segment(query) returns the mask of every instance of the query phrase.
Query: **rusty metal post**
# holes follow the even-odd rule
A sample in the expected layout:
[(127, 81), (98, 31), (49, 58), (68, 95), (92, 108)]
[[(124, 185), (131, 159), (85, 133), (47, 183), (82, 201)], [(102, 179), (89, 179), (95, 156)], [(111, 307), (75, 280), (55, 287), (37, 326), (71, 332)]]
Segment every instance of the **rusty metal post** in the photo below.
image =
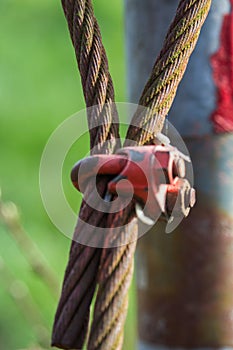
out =
[[(197, 204), (190, 215), (174, 233), (165, 235), (163, 225), (159, 225), (139, 241), (137, 261), (139, 344), (139, 350), (151, 350), (163, 347), (200, 348), (206, 347), (210, 348), (233, 347), (233, 159), (232, 155), (233, 147), (233, 30), (233, 0), (213, 0), (211, 10), (203, 29), (197, 46), (180, 87), (173, 107), (169, 115), (169, 119), (185, 140), (193, 161), (195, 186), (197, 190)], [(179, 0), (125, 0), (126, 8), (126, 27), (129, 97), (132, 102), (137, 102), (142, 89), (152, 67), (155, 57), (162, 45), (162, 40), (177, 6)]]

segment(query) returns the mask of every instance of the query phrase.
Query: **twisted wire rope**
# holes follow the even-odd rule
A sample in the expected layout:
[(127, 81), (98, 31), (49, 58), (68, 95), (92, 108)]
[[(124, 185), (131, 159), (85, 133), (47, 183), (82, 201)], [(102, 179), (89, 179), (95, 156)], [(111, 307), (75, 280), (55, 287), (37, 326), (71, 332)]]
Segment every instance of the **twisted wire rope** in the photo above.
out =
[[(88, 350), (106, 350), (110, 349), (121, 350), (123, 342), (123, 328), (128, 302), (128, 291), (133, 273), (133, 259), (136, 245), (137, 233), (137, 227), (132, 204), (119, 215), (108, 215), (98, 214), (83, 201), (80, 213), (80, 217), (95, 225), (108, 225), (105, 227), (118, 227), (130, 221), (130, 230), (119, 229), (119, 234), (115, 239), (120, 247), (105, 250), (85, 247), (75, 242), (72, 243), (69, 261), (65, 276), (61, 297), (56, 316), (53, 337), (53, 344), (65, 348), (81, 348), (86, 338), (89, 316), (89, 308), (98, 282), (98, 288), (92, 325), (88, 341)], [(196, 44), (202, 26), (208, 13), (212, 0), (180, 0), (174, 20), (170, 26), (161, 51), (156, 61), (149, 79), (138, 104), (147, 107), (146, 112), (141, 113), (141, 107), (136, 111), (126, 137), (140, 145), (152, 142), (157, 133), (161, 131), (164, 121), (174, 99), (179, 84), (185, 71), (190, 56)], [(91, 147), (98, 145), (94, 152), (103, 153), (114, 152), (119, 146), (118, 116), (114, 104), (114, 90), (108, 67), (107, 58), (103, 46), (97, 21), (94, 16), (91, 0), (62, 0), (63, 8), (66, 16), (80, 71), (83, 89), (87, 107), (97, 105), (98, 114), (88, 113), (88, 122), (90, 130)], [(97, 184), (100, 194), (104, 196), (107, 178)], [(75, 237), (80, 235), (80, 226), (78, 222), (75, 232)], [(126, 235), (128, 235), (130, 244), (124, 245)], [(97, 125), (101, 119), (101, 126)], [(125, 142), (126, 146), (131, 143)]]

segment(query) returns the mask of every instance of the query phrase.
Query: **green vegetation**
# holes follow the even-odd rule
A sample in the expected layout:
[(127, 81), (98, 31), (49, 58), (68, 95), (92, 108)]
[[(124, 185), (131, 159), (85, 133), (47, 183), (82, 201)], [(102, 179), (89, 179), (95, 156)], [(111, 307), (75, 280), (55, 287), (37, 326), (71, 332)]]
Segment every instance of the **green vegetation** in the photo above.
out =
[[(26, 231), (46, 258), (61, 285), (68, 256), (70, 241), (57, 231), (49, 219), (42, 205), (39, 188), (39, 165), (43, 149), (51, 133), (68, 116), (84, 108), (84, 103), (76, 63), (60, 1), (1, 0), (0, 5), (0, 125), (0, 150), (1, 154), (0, 177), (3, 201), (13, 201), (20, 210), (22, 223)], [(1, 274), (0, 297), (0, 350), (28, 349), (35, 349), (39, 338), (44, 348), (49, 349), (48, 340), (58, 299), (53, 296), (48, 287), (33, 271), (6, 225), (0, 222), (0, 268)], [(117, 101), (125, 101), (125, 66), (123, 32), (123, 3), (118, 1), (95, 0), (96, 15), (99, 20), (110, 63), (110, 67), (115, 85)], [(83, 151), (79, 153), (78, 147), (74, 148), (76, 153), (66, 161), (63, 171), (64, 186), (69, 195), (73, 207), (78, 208), (81, 199), (70, 184), (69, 173), (74, 161), (79, 159)], [(125, 350), (134, 349), (135, 334), (133, 321), (135, 310), (131, 304), (127, 326)], [(88, 149), (88, 141), (86, 137), (85, 142)]]

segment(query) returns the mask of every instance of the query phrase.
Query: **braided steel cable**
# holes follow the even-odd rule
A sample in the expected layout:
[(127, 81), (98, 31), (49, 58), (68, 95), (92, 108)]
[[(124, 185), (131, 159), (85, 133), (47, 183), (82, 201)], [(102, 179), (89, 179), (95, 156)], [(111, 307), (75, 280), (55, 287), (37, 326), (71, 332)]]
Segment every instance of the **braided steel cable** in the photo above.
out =
[[(115, 238), (118, 246), (118, 248), (108, 249), (102, 257), (101, 269), (99, 277), (99, 288), (95, 305), (94, 316), (94, 320), (92, 326), (88, 344), (88, 350), (97, 350), (111, 349), (120, 350), (123, 342), (123, 328), (127, 313), (128, 305), (128, 291), (132, 281), (134, 264), (134, 256), (138, 234), (137, 227), (137, 219), (133, 220), (134, 214), (134, 209), (131, 204), (128, 209), (123, 211), (121, 215), (115, 215), (112, 219), (109, 215), (109, 223), (114, 228), (119, 227), (119, 231)], [(126, 222), (130, 223), (128, 227), (121, 229)], [(127, 220), (124, 216), (129, 214)], [(132, 243), (125, 245), (126, 241)]]
[[(127, 306), (127, 293), (132, 276), (133, 266), (133, 258), (136, 244), (137, 232), (134, 220), (132, 223), (132, 228), (129, 232), (119, 231), (119, 243), (126, 234), (131, 234), (131, 244), (107, 251), (85, 247), (73, 242), (71, 247), (70, 258), (65, 277), (62, 294), (55, 320), (53, 344), (65, 348), (81, 348), (86, 337), (89, 315), (89, 308), (97, 282), (99, 282), (99, 288), (95, 307), (94, 318), (88, 344), (88, 350), (101, 349), (121, 349), (123, 338), (123, 327)], [(149, 107), (147, 114), (135, 113), (132, 124), (139, 127), (131, 126), (128, 131), (127, 138), (134, 140), (139, 144), (149, 143), (156, 133), (162, 129), (164, 120), (174, 98), (175, 94), (199, 35), (200, 30), (208, 12), (211, 1), (203, 0), (190, 1), (180, 0), (176, 16), (170, 28), (162, 50), (155, 64), (153, 71), (140, 100), (140, 104)], [(117, 148), (119, 144), (114, 143), (118, 130), (117, 124), (118, 120), (116, 111), (111, 111), (111, 104), (114, 100), (114, 95), (112, 83), (108, 70), (106, 54), (103, 48), (101, 48), (102, 66), (98, 59), (97, 48), (100, 48), (99, 30), (90, 1), (63, 0), (63, 6), (67, 19), (79, 66), (87, 107), (96, 103), (100, 104), (98, 117), (89, 114), (88, 118), (91, 138), (91, 146), (100, 144), (98, 152), (108, 152)], [(98, 226), (101, 220), (108, 221), (107, 217), (97, 215), (87, 204), (83, 203), (80, 216)], [(120, 217), (113, 219), (113, 223), (123, 225), (132, 215), (132, 205)], [(96, 128), (98, 118), (103, 118), (102, 128)], [(100, 194), (104, 194), (106, 181), (100, 185)], [(97, 281), (97, 270), (100, 263), (103, 268)], [(104, 110), (102, 101), (108, 102), (110, 107)], [(75, 236), (80, 233), (78, 222)], [(107, 146), (103, 146), (103, 141), (110, 140)], [(103, 74), (103, 66), (108, 71)], [(113, 148), (109, 148), (113, 140)], [(87, 69), (89, 64), (93, 69)], [(102, 85), (107, 82), (107, 87)], [(113, 115), (116, 119), (111, 119)]]
[(158, 132), (161, 132), (166, 117), (174, 99), (180, 82), (186, 69), (189, 59), (195, 47), (203, 24), (206, 18), (210, 8), (211, 0), (180, 0), (175, 17), (170, 26), (161, 51), (155, 63), (150, 77), (143, 91), (139, 104), (143, 106), (148, 107), (146, 111), (142, 113), (141, 110), (137, 110), (132, 120), (132, 126), (129, 128), (126, 139), (135, 141), (140, 145), (151, 142)]
[[(114, 103), (114, 92), (113, 83), (109, 71), (107, 56), (102, 42), (100, 30), (96, 19), (94, 15), (93, 8), (91, 0), (62, 0), (63, 9), (67, 20), (71, 38), (74, 47), (81, 78), (84, 95), (87, 107), (97, 106), (92, 113), (92, 109), (86, 111), (91, 114), (88, 117), (88, 124), (90, 132), (91, 152), (95, 146), (95, 152), (102, 153), (112, 151), (119, 147), (119, 133), (118, 129), (119, 121), (118, 115)], [(106, 143), (107, 139), (111, 141)]]
[[(91, 109), (87, 109), (91, 146), (92, 153), (110, 153), (116, 150), (119, 146), (118, 117), (114, 103), (114, 92), (112, 80), (109, 72), (108, 63), (105, 50), (103, 46), (99, 28), (93, 12), (91, 1), (62, 0), (62, 4), (68, 24), (73, 45), (75, 49), (76, 56), (81, 77), (84, 94), (87, 107), (97, 105), (93, 113)], [(53, 330), (52, 345), (63, 348), (82, 348), (87, 332), (89, 319), (90, 305), (96, 288), (98, 271), (101, 259), (102, 250), (84, 246), (75, 241), (80, 241), (79, 237), (87, 232), (82, 232), (82, 223), (78, 221), (70, 251), (69, 262), (65, 274), (61, 296), (55, 318)], [(84, 221), (95, 227), (105, 223), (105, 215), (101, 212), (97, 212), (83, 201), (79, 216)], [(100, 194), (104, 196), (108, 179), (97, 184), (97, 188)], [(90, 194), (92, 189), (88, 189), (86, 193)]]

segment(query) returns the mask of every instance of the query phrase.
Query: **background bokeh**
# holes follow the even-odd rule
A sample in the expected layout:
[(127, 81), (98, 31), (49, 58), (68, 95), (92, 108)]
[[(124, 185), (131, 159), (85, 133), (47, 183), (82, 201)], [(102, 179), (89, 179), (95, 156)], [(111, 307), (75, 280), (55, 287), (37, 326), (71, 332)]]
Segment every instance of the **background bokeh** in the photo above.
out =
[[(39, 166), (42, 153), (47, 140), (55, 128), (66, 118), (85, 107), (75, 58), (60, 1), (34, 0), (0, 0), (0, 161), (0, 186), (2, 190), (2, 205), (10, 201), (16, 203), (21, 215), (20, 221), (29, 238), (17, 243), (15, 235), (20, 239), (20, 229), (7, 227), (3, 220), (0, 221), (0, 271), (1, 275), (0, 292), (0, 350), (35, 349), (40, 346), (44, 349), (49, 349), (49, 339), (58, 297), (51, 292), (51, 288), (33, 270), (32, 264), (28, 262), (27, 255), (33, 260), (40, 259), (40, 252), (44, 255), (43, 264), (54, 271), (54, 277), (61, 286), (69, 250), (70, 240), (57, 231), (49, 219), (42, 205), (39, 188)], [(116, 90), (116, 101), (126, 101), (123, 1), (94, 0), (96, 15), (99, 21)], [(69, 174), (73, 160), (78, 160), (83, 153), (78, 145), (72, 149), (72, 155), (66, 163), (63, 172), (64, 186), (73, 206), (78, 210), (81, 198), (70, 185)], [(135, 349), (135, 301), (134, 293), (131, 289), (131, 303), (126, 328), (124, 349)], [(35, 243), (39, 251), (31, 251), (30, 240)], [(88, 150), (88, 137), (83, 138), (83, 148)]]

